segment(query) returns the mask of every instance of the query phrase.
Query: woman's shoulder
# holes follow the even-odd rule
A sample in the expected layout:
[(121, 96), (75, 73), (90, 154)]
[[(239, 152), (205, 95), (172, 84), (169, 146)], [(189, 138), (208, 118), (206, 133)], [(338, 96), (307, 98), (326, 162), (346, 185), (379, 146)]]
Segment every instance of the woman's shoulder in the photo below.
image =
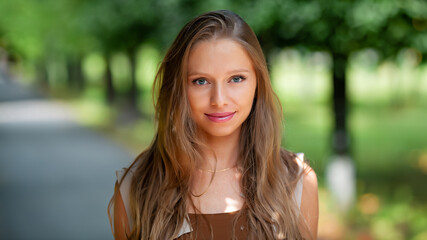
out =
[(297, 176), (301, 175), (302, 171), (308, 167), (308, 164), (305, 162), (306, 160), (304, 156), (304, 153), (301, 152), (297, 153), (281, 148), (280, 154), (282, 161), (282, 162), (285, 166), (287, 172), (292, 176), (299, 177)]
[(287, 172), (289, 173), (288, 177), (289, 177), (291, 181), (295, 181), (296, 182), (294, 190), (294, 197), (297, 204), (300, 209), (301, 203), (302, 202), (306, 191), (313, 191), (313, 189), (317, 189), (317, 177), (315, 173), (309, 164), (305, 157), (304, 153), (300, 152), (296, 153), (283, 149), (282, 148), (281, 154), (283, 161), (286, 166)]
[(309, 162), (305, 156), (306, 155), (302, 152), (297, 152), (297, 153), (281, 148), (281, 152), (280, 153), (282, 161), (285, 165), (287, 170), (288, 171), (292, 174), (294, 174), (297, 176), (303, 174), (303, 175), (310, 174), (310, 171), (314, 173), (312, 168), (310, 166)]
[(138, 166), (138, 162), (133, 162), (128, 168), (124, 168), (116, 171), (117, 182), (119, 187), (119, 191), (118, 192), (120, 195), (123, 202), (124, 207), (128, 220), (129, 225), (131, 228), (132, 224), (130, 202), (131, 187), (132, 181)]
[(302, 184), (301, 195), (299, 205), (300, 211), (304, 219), (305, 223), (308, 227), (309, 232), (304, 232), (303, 235), (304, 239), (316, 239), (317, 237), (318, 217), (319, 213), (318, 198), (318, 187), (317, 176), (313, 169), (305, 162), (303, 162), (303, 171), (301, 175), (302, 181), (301, 186)]
[(311, 167), (308, 162), (304, 157), (304, 153), (296, 153), (297, 157), (295, 158), (295, 162), (297, 163), (299, 167), (299, 171), (300, 175), (301, 175), (300, 180), (301, 181), (303, 186), (307, 189), (316, 187), (315, 188), (317, 189), (317, 176), (315, 172)]
[(293, 162), (298, 166), (297, 175), (296, 175), (298, 179), (295, 188), (294, 193), (294, 197), (297, 203), (299, 209), (301, 205), (302, 196), (304, 181), (304, 170), (307, 164), (304, 163), (304, 153), (297, 153), (294, 155), (297, 155), (293, 158)]
[(137, 172), (139, 167), (142, 163), (143, 160), (144, 162), (144, 156), (143, 156), (145, 152), (144, 152), (139, 155), (136, 158), (127, 168), (123, 168), (121, 169), (116, 171), (116, 173), (117, 181), (120, 186), (120, 190), (130, 190), (130, 185), (131, 187), (132, 180)]
[(294, 161), (298, 166), (298, 175), (296, 175), (300, 178), (298, 180), (298, 184), (302, 187), (309, 188), (315, 185), (317, 189), (317, 177), (315, 172), (311, 167), (308, 162), (304, 157), (304, 153), (296, 153), (296, 158), (295, 156)]
[(117, 180), (116, 180), (114, 193), (108, 207), (108, 214), (112, 232), (116, 239), (127, 239), (126, 236), (130, 231), (132, 224), (130, 209), (130, 201), (129, 201), (131, 185), (135, 169), (133, 163), (130, 167), (121, 169), (116, 171)]
[(116, 177), (118, 182), (120, 186), (125, 185), (129, 185), (134, 175), (134, 173), (136, 169), (136, 167), (131, 165), (130, 167), (124, 168), (121, 169), (116, 171)]

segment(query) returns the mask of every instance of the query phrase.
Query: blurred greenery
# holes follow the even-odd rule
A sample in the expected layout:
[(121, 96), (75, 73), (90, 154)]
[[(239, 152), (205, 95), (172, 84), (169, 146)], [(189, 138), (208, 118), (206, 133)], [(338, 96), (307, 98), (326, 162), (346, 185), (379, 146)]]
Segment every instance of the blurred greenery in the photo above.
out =
[[(101, 130), (122, 143), (136, 154), (151, 142), (154, 133), (153, 106), (150, 92), (155, 73), (162, 56), (181, 27), (191, 18), (203, 12), (219, 9), (229, 9), (241, 15), (253, 28), (260, 40), (269, 64), (273, 85), (282, 103), (285, 121), (283, 143), (290, 150), (304, 152), (319, 176), (321, 205), (319, 236), (324, 239), (427, 239), (427, 195), (423, 183), (427, 182), (427, 46), (427, 2), (423, 0), (284, 0), (233, 1), (217, 0), (198, 1), (194, 0), (87, 0), (0, 0), (0, 60), (6, 59), (9, 65), (3, 70), (27, 83), (44, 89), (50, 96), (66, 100), (75, 110), (82, 123)], [(357, 168), (357, 198), (353, 209), (346, 215), (334, 208), (334, 200), (323, 184), (325, 168), (333, 152), (331, 139), (334, 126), (334, 113), (332, 108), (334, 85), (336, 80), (345, 82), (344, 88), (349, 104), (347, 123), (350, 136), (350, 152)]]

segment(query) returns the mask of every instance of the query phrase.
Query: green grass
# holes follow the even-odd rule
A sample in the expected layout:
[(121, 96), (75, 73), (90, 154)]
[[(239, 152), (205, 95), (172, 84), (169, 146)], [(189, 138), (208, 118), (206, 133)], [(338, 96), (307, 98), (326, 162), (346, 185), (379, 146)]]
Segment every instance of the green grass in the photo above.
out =
[[(427, 111), (425, 106), (421, 104), (397, 108), (385, 105), (372, 104), (352, 105), (348, 119), (348, 125), (351, 137), (351, 154), (356, 166), (357, 184), (357, 195), (356, 204), (349, 214), (343, 216), (334, 207), (333, 200), (325, 190), (321, 191), (321, 200), (327, 204), (321, 204), (321, 211), (320, 222), (326, 222), (332, 228), (337, 239), (390, 239), (427, 239), (427, 192), (424, 187), (427, 182), (427, 170), (420, 165), (421, 158), (427, 156)], [(305, 104), (296, 104), (285, 108), (285, 123), (284, 146), (293, 151), (305, 153), (318, 175), (320, 187), (324, 190), (324, 168), (327, 163), (331, 153), (330, 135), (332, 128), (332, 115), (327, 105)], [(366, 201), (366, 196), (376, 199), (377, 206), (372, 207), (372, 202)], [(371, 212), (363, 211), (372, 208)], [(324, 238), (328, 233), (323, 233)], [(333, 234), (329, 236), (333, 239)]]
[(387, 108), (381, 108), (353, 107), (350, 119), (350, 125), (352, 132), (353, 142), (352, 151), (357, 167), (357, 173), (360, 185), (364, 187), (360, 191), (367, 192), (375, 192), (385, 197), (392, 198), (399, 189), (406, 189), (406, 194), (411, 196), (414, 202), (423, 202), (427, 201), (427, 193), (423, 183), (427, 183), (427, 176), (419, 166), (420, 157), (427, 153), (427, 125), (425, 119), (427, 119), (427, 111), (422, 107), (411, 107), (399, 109)]
[(295, 152), (302, 152), (305, 154), (305, 158), (309, 160), (311, 165), (317, 173), (321, 177), (329, 156), (331, 155), (330, 146), (331, 145), (330, 134), (332, 130), (332, 120), (329, 107), (325, 105), (306, 105), (285, 105), (284, 112), (284, 117), (285, 121), (284, 128), (284, 133), (282, 143), (285, 148)]

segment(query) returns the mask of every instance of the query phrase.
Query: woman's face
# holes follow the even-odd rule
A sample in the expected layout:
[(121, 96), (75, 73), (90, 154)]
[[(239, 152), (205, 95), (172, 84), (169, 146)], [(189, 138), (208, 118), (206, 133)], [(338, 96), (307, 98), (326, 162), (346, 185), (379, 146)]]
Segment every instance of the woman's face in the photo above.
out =
[(207, 137), (223, 137), (235, 134), (239, 134), (241, 126), (248, 116), (252, 107), (256, 86), (256, 76), (252, 62), (248, 55), (243, 47), (234, 41), (229, 39), (218, 39), (198, 42), (191, 50), (189, 55), (188, 64), (187, 94), (192, 112), (192, 117), (198, 126)]

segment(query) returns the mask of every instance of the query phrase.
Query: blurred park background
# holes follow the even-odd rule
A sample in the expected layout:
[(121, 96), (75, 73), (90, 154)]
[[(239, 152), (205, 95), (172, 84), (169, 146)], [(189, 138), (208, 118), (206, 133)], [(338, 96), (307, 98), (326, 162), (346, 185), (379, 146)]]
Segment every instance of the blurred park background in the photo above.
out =
[[(113, 191), (114, 171), (129, 164), (150, 142), (154, 133), (151, 87), (159, 62), (176, 35), (186, 22), (203, 12), (228, 8), (243, 17), (255, 31), (264, 49), (275, 90), (282, 102), (285, 117), (283, 145), (294, 152), (304, 152), (318, 175), (320, 188), (320, 210), (319, 239), (406, 239), (427, 240), (427, 76), (427, 0), (260, 0), (256, 1), (194, 0), (13, 0), (0, 0), (0, 95), (0, 150), (0, 226), (0, 239), (106, 239), (110, 236), (106, 210), (106, 205)], [(52, 218), (37, 230), (27, 227), (33, 223), (24, 219), (40, 205), (21, 207), (34, 201), (30, 198), (26, 202), (12, 200), (13, 190), (18, 185), (26, 192), (33, 188), (31, 182), (44, 178), (37, 186), (42, 189), (53, 180), (57, 184), (46, 197), (61, 191), (65, 194), (72, 192), (88, 200), (66, 205), (72, 196), (57, 199), (52, 205), (59, 207), (62, 202), (70, 209), (59, 214), (44, 215), (43, 211), (34, 213), (41, 219)], [(350, 207), (341, 209), (326, 180), (327, 167), (334, 156), (347, 156), (354, 168), (355, 194), (350, 200)], [(60, 165), (55, 158), (34, 162), (32, 153), (24, 154), (25, 149), (36, 149), (43, 139), (51, 146), (38, 151), (62, 151), (48, 157), (77, 154), (68, 149), (80, 146), (79, 152), (92, 162), (67, 158)], [(24, 122), (38, 121), (46, 111), (62, 124), (53, 123), (18, 125)], [(30, 173), (36, 169), (64, 168), (62, 174), (47, 176)], [(30, 142), (25, 132), (52, 132), (43, 138), (34, 137)], [(32, 176), (13, 181), (13, 171)], [(26, 120), (10, 117), (19, 113), (18, 108), (25, 113)], [(84, 182), (71, 172), (87, 173)], [(70, 142), (68, 136), (79, 133), (77, 140)], [(71, 178), (64, 182), (56, 180), (68, 174)], [(33, 198), (45, 192), (32, 190)], [(71, 181), (83, 184), (70, 186)], [(74, 213), (87, 210), (86, 215)], [(20, 161), (20, 157), (27, 158), (27, 162)], [(44, 210), (52, 206), (44, 203)], [(44, 175), (52, 172), (39, 170)], [(44, 103), (35, 105), (35, 99)], [(16, 147), (16, 153), (7, 153)]]

